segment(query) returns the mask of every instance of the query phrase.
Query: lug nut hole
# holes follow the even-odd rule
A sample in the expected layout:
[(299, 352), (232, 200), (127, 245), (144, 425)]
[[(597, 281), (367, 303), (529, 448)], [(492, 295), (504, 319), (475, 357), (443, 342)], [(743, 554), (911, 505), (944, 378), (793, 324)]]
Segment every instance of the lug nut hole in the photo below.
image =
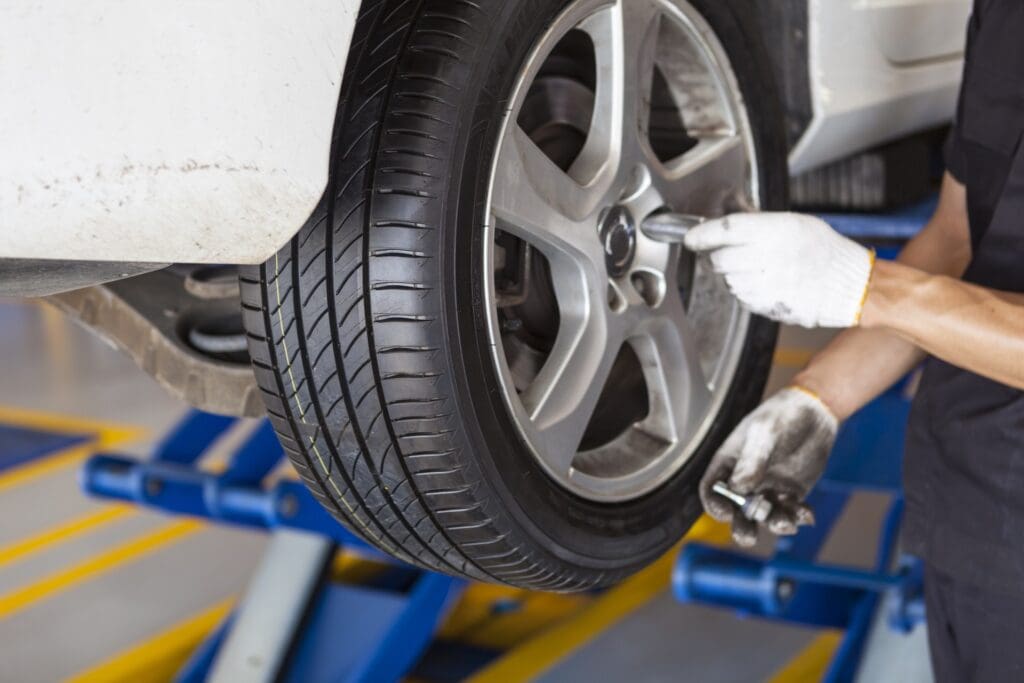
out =
[(626, 309), (627, 303), (625, 299), (613, 284), (609, 283), (607, 291), (609, 309), (616, 313), (620, 313)]
[(643, 271), (637, 271), (631, 275), (630, 280), (633, 287), (647, 305), (652, 308), (658, 306), (664, 297), (664, 282), (662, 278), (652, 273)]

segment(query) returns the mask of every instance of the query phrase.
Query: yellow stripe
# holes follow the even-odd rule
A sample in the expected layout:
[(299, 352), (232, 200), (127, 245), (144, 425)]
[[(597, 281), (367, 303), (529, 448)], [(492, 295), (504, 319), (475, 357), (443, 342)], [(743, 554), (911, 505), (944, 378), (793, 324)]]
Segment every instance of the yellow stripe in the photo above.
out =
[(853, 327), (859, 325), (862, 316), (863, 310), (869, 295), (871, 282), (875, 268), (877, 256), (875, 249), (869, 249), (869, 272), (867, 280), (865, 283), (864, 288), (853, 323)]
[(819, 635), (787, 664), (769, 678), (768, 683), (806, 683), (810, 681), (821, 681), (832, 659), (841, 639), (841, 632), (828, 631)]
[(104, 422), (62, 416), (0, 405), (0, 423), (38, 430), (68, 434), (84, 434), (93, 437), (89, 442), (75, 445), (10, 469), (0, 475), (0, 492), (25, 484), (65, 468), (79, 464), (95, 452), (138, 440), (147, 434), (145, 429)]
[(93, 454), (97, 443), (92, 442), (71, 447), (40, 458), (13, 468), (0, 475), (0, 492), (25, 484), (58, 471), (78, 464)]
[(774, 364), (782, 367), (791, 368), (802, 368), (806, 366), (816, 352), (808, 349), (789, 347), (780, 347), (775, 350), (773, 360)]
[(124, 683), (138, 681), (171, 681), (199, 645), (226, 617), (234, 602), (234, 598), (223, 601), (174, 625), (150, 638), (124, 650), (71, 678), (65, 679), (65, 683)]
[(594, 598), (590, 596), (578, 594), (567, 595), (539, 592), (531, 592), (521, 603), (518, 609), (496, 615), (469, 631), (460, 641), (470, 645), (499, 650), (508, 650), (519, 645), (580, 613)]
[(165, 546), (181, 540), (203, 528), (203, 523), (193, 520), (185, 520), (167, 524), (153, 532), (133, 539), (77, 564), (49, 575), (33, 583), (0, 596), (0, 619), (9, 617), (35, 604), (84, 582), (109, 572), (122, 565), (136, 560)]
[[(595, 598), (586, 594), (560, 594), (532, 591), (491, 584), (473, 583), (464, 590), (459, 600), (436, 635), (440, 639), (501, 651), (509, 650), (546, 629), (576, 614)], [(516, 605), (515, 609), (496, 611), (495, 606), (501, 603), (511, 603)]]
[(821, 397), (817, 392), (813, 390), (798, 384), (791, 384), (789, 387), (806, 395), (815, 400), (828, 411), (836, 421), (837, 423), (841, 423), (842, 421), (836, 413)]
[(134, 508), (126, 505), (109, 505), (68, 521), (61, 523), (29, 537), (0, 548), (0, 567), (19, 561), (30, 555), (43, 551), (49, 547), (94, 530), (99, 527), (135, 514)]
[(381, 560), (370, 559), (348, 550), (342, 549), (337, 552), (331, 566), (330, 572), (331, 580), (338, 583), (357, 584), (365, 584), (379, 576), (394, 565)]
[[(576, 616), (532, 638), (469, 679), (473, 683), (507, 683), (532, 680), (556, 664), (571, 652), (649, 601), (668, 587), (669, 579), (679, 548), (679, 544), (660, 559), (595, 600)], [(725, 544), (729, 537), (728, 528), (703, 516), (682, 542), (695, 541), (719, 544)]]
[(96, 435), (96, 448), (102, 449), (141, 438), (147, 431), (138, 427), (115, 423), (72, 417), (28, 410), (12, 406), (0, 405), (0, 423), (8, 424), (37, 430), (70, 434)]

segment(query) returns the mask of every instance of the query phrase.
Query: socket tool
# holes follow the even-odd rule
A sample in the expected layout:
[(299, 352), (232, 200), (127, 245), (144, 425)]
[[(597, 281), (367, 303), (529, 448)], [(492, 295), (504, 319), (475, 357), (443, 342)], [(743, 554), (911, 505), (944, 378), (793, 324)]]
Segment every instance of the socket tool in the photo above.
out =
[(670, 212), (660, 212), (648, 216), (641, 224), (641, 231), (649, 238), (656, 241), (671, 243), (682, 243), (685, 236), (689, 230), (705, 221), (704, 217), (696, 215)]
[(772, 503), (762, 494), (747, 496), (737, 493), (730, 489), (725, 481), (717, 481), (712, 486), (712, 491), (726, 498), (736, 505), (740, 511), (747, 519), (760, 523), (766, 521), (772, 510)]

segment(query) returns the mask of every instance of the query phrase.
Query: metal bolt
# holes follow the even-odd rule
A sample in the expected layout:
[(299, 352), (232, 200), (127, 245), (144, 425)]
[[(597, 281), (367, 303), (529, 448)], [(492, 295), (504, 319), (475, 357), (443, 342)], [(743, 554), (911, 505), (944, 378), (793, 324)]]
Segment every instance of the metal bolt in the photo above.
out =
[(732, 491), (724, 481), (718, 481), (713, 484), (712, 491), (732, 502), (738, 507), (740, 511), (747, 519), (760, 523), (765, 522), (770, 514), (773, 506), (771, 502), (763, 495), (759, 494), (747, 496)]
[(162, 481), (154, 477), (150, 477), (145, 480), (144, 488), (146, 495), (151, 498), (154, 498), (158, 496), (162, 493), (164, 486)]
[(287, 494), (280, 499), (278, 506), (278, 510), (282, 517), (288, 518), (292, 518), (298, 513), (299, 505), (297, 498), (291, 494)]

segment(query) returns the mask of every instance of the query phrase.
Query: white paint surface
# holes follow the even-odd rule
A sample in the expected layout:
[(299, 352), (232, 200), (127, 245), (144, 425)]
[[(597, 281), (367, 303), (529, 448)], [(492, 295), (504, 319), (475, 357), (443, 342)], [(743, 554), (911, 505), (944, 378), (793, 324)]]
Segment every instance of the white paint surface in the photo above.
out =
[(929, 60), (959, 57), (964, 48), (966, 25), (971, 11), (971, 0), (864, 0), (876, 42), (886, 59), (895, 65), (910, 66)]
[(814, 114), (811, 124), (789, 157), (791, 172), (796, 174), (885, 142), (949, 121), (952, 117), (961, 78), (963, 46), (971, 0), (809, 0), (809, 72)]
[(257, 263), (267, 258), (302, 227), (326, 186), (330, 141), (341, 80), (359, 0), (91, 0), (59, 1), (0, 0), (0, 83), (4, 84), (0, 112), (0, 257), (143, 261)]

